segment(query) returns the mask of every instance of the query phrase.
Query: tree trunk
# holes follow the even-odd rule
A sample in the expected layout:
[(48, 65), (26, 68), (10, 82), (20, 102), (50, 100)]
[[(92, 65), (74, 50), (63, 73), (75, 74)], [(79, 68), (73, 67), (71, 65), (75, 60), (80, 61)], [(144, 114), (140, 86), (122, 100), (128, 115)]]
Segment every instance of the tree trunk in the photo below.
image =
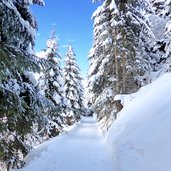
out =
[(126, 45), (126, 34), (124, 30), (124, 27), (122, 31), (123, 39), (123, 46), (122, 61), (122, 93), (125, 94), (126, 92), (126, 51), (125, 53)]
[[(116, 94), (119, 94), (120, 93), (119, 82), (120, 82), (119, 77), (119, 64), (118, 53), (118, 49), (116, 48), (118, 48), (116, 44), (118, 43), (116, 42), (114, 51), (115, 63), (115, 67), (116, 81)], [(117, 29), (115, 26), (115, 31), (114, 35), (116, 38), (118, 31), (117, 33)], [(117, 41), (116, 39), (115, 41)]]

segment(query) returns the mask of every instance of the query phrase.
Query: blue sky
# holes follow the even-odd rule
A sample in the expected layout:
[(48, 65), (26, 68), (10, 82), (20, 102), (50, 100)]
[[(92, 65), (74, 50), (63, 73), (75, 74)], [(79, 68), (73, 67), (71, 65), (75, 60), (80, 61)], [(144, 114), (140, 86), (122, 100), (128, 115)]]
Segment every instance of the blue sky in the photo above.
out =
[(91, 17), (93, 12), (97, 9), (99, 3), (92, 4), (92, 0), (81, 0), (83, 1), (77, 0), (45, 0), (45, 7), (36, 6), (32, 6), (31, 10), (33, 15), (35, 16), (38, 23), (38, 32), (36, 36), (36, 45), (35, 50), (38, 51), (46, 47), (45, 44), (50, 34), (52, 28), (55, 28), (58, 37), (59, 45), (59, 51), (62, 55), (63, 59), (67, 49), (65, 46), (69, 44), (73, 46), (79, 66), (82, 72), (81, 71), (82, 75), (85, 79), (88, 67), (88, 63), (87, 56), (92, 44), (93, 26), (93, 21), (91, 21)]

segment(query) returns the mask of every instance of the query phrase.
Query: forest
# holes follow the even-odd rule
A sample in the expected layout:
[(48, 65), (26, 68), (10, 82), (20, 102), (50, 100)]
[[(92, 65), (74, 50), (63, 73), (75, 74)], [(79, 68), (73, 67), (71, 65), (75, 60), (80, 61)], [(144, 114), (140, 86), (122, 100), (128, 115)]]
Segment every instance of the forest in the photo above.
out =
[(34, 5), (45, 6), (43, 0), (0, 0), (0, 106), (0, 168), (6, 167), (7, 171), (13, 168), (18, 169), (24, 166), (24, 157), (32, 150), (33, 146), (40, 144), (63, 133), (65, 128), (80, 122), (81, 117), (87, 115), (88, 111), (87, 103), (91, 105), (91, 109), (97, 117), (97, 122), (105, 134), (117, 120), (120, 112), (124, 107), (123, 98), (135, 93), (161, 76), (171, 71), (171, 57), (170, 53), (171, 39), (171, 0), (100, 0), (101, 4), (92, 15), (93, 24), (93, 38), (92, 47), (88, 53), (89, 67), (87, 74), (87, 83), (84, 87), (82, 79), (73, 46), (68, 46), (64, 62), (64, 67), (61, 66), (61, 57), (58, 48), (58, 43), (55, 30), (52, 29), (49, 39), (45, 42), (46, 48), (37, 54), (34, 49), (35, 45), (35, 36), (39, 24), (31, 13), (29, 6)]

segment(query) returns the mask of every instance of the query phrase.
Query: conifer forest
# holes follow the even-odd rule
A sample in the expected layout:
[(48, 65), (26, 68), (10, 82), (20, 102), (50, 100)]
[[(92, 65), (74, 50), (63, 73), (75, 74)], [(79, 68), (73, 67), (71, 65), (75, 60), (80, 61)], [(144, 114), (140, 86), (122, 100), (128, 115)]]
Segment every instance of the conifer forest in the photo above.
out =
[[(66, 133), (66, 128), (78, 125), (81, 121), (81, 117), (91, 117), (96, 116), (96, 120), (101, 130), (105, 136), (113, 137), (112, 130), (116, 129), (119, 135), (123, 128), (129, 130), (126, 117), (124, 113), (129, 105), (128, 101), (130, 102), (143, 87), (148, 87), (161, 77), (170, 73), (171, 69), (171, 0), (93, 0), (93, 3), (101, 3), (92, 15), (93, 27), (93, 39), (92, 46), (87, 55), (89, 66), (86, 79), (81, 75), (81, 69), (77, 61), (77, 55), (72, 45), (68, 45), (67, 50), (64, 57), (61, 57), (56, 29), (52, 29), (48, 40), (44, 42), (45, 48), (39, 52), (35, 52), (35, 35), (39, 27), (36, 17), (30, 12), (30, 7), (35, 5), (44, 6), (47, 0), (0, 0), (0, 171), (8, 171), (11, 169), (19, 169), (25, 167), (25, 157), (33, 150), (34, 146), (44, 144), (42, 143)], [(169, 92), (163, 99), (159, 90), (156, 94), (160, 94), (160, 101), (154, 103), (156, 106), (162, 104), (167, 101), (165, 97), (170, 98)], [(166, 81), (158, 81), (158, 88), (171, 79), (168, 74)], [(114, 171), (134, 171), (134, 168), (126, 169), (122, 168)], [(151, 166), (143, 170), (138, 169), (137, 171), (152, 171)], [(168, 171), (171, 166), (167, 166), (169, 167), (159, 171)], [(141, 116), (138, 111), (134, 117)], [(168, 108), (167, 113), (171, 113), (171, 108)], [(108, 167), (105, 171), (111, 171)], [(162, 106), (162, 110), (167, 108)], [(97, 169), (93, 171), (103, 171)], [(121, 137), (118, 142), (122, 141)], [(167, 107), (171, 101), (169, 101)]]

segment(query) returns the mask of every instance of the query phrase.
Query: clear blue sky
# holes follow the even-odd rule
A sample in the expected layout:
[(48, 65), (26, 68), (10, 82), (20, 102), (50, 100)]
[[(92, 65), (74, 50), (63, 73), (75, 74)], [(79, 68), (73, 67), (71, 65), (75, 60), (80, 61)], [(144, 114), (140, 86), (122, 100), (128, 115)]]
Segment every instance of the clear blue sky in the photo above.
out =
[(38, 24), (38, 32), (36, 36), (36, 46), (34, 50), (39, 51), (47, 46), (45, 44), (49, 36), (52, 28), (55, 27), (58, 38), (59, 44), (59, 51), (62, 55), (63, 59), (65, 54), (67, 49), (65, 45), (71, 44), (73, 47), (77, 57), (78, 64), (82, 72), (82, 76), (85, 77), (87, 72), (88, 67), (88, 63), (87, 56), (92, 44), (93, 27), (93, 23), (91, 20), (92, 13), (98, 8), (99, 3), (92, 4), (92, 0), (45, 0), (45, 7), (35, 6), (35, 5), (31, 7), (32, 14), (36, 17)]

